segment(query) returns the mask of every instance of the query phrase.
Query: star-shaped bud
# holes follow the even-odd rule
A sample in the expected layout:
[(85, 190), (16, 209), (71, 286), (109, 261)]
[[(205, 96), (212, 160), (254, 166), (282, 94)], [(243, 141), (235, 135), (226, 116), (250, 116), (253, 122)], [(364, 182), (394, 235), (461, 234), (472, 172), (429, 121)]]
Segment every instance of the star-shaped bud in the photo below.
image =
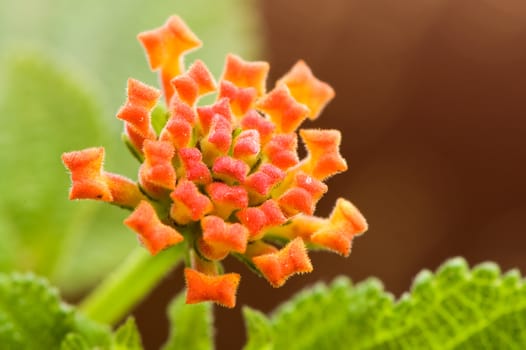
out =
[(308, 152), (308, 158), (302, 162), (302, 169), (307, 173), (311, 175), (316, 179), (323, 180), (337, 173), (347, 170), (347, 164), (345, 160), (341, 155), (339, 151), (339, 146), (341, 142), (341, 133), (337, 130), (304, 129), (300, 131), (300, 135)]
[(270, 68), (268, 63), (263, 61), (249, 62), (244, 60), (238, 56), (231, 54), (227, 55), (224, 71), (222, 76), (222, 80), (226, 80), (241, 88), (251, 87), (256, 89), (258, 96), (260, 96), (264, 94), (266, 90), (266, 79)]
[(313, 267), (307, 254), (305, 245), (302, 239), (298, 237), (289, 242), (284, 248), (277, 252), (254, 257), (252, 260), (255, 265), (263, 275), (270, 283), (274, 287), (281, 287), (289, 277), (296, 274), (312, 272)]
[(250, 166), (254, 164), (260, 151), (261, 146), (259, 134), (257, 130), (245, 130), (240, 132), (234, 141), (233, 154), (234, 157), (243, 161)]
[(248, 236), (247, 229), (242, 225), (238, 223), (228, 224), (222, 218), (211, 215), (201, 219), (201, 225), (203, 233), (202, 239), (198, 240), (198, 248), (203, 256), (210, 260), (222, 260), (231, 252), (244, 253), (246, 249)]
[(200, 145), (203, 151), (203, 156), (205, 160), (205, 163), (210, 164), (218, 157), (225, 154), (229, 151), (232, 141), (232, 123), (221, 115), (217, 114), (212, 119), (209, 130), (208, 135), (202, 139)]
[(272, 188), (278, 184), (283, 180), (285, 176), (285, 172), (279, 168), (271, 164), (263, 164), (258, 170), (247, 177), (244, 183), (245, 187), (249, 190), (249, 194), (252, 196), (254, 201), (259, 201), (263, 198), (268, 197)]
[(248, 207), (248, 195), (246, 189), (241, 186), (230, 186), (221, 182), (213, 182), (206, 187), (206, 190), (210, 197), (214, 205), (214, 213), (223, 218), (228, 218), (234, 210), (242, 209)]
[(223, 80), (220, 85), (218, 96), (218, 98), (228, 98), (230, 105), (232, 111), (235, 116), (240, 117), (245, 114), (254, 107), (257, 95), (257, 91), (254, 87), (241, 88), (226, 80)]
[(187, 224), (192, 221), (197, 221), (201, 219), (212, 210), (213, 206), (208, 197), (201, 193), (199, 191), (197, 187), (193, 182), (186, 180), (181, 180), (177, 185), (175, 189), (170, 196), (173, 201), (170, 211), (170, 215), (178, 224), (183, 225)]
[(289, 220), (288, 224), (272, 228), (269, 232), (273, 236), (281, 237), (285, 239), (293, 239), (296, 237), (301, 237), (305, 242), (309, 242), (312, 235), (323, 227), (328, 225), (328, 219), (304, 214), (298, 214), (293, 217)]
[(210, 276), (199, 272), (191, 268), (187, 268), (184, 270), (187, 288), (186, 304), (192, 304), (207, 301), (211, 301), (223, 306), (230, 308), (235, 307), (236, 301), (236, 294), (240, 279), (240, 275), (236, 273), (232, 273), (216, 276)]
[(159, 219), (153, 207), (146, 201), (142, 201), (132, 213), (124, 222), (124, 224), (136, 232), (140, 240), (153, 256), (159, 252), (184, 240), (183, 236), (176, 231), (173, 227), (163, 224)]
[(243, 117), (240, 122), (240, 124), (243, 130), (257, 130), (260, 136), (261, 145), (265, 145), (271, 138), (273, 134), (275, 129), (275, 125), (271, 121), (266, 118), (262, 116), (255, 110), (249, 110)]
[(230, 184), (236, 183), (243, 183), (250, 169), (246, 163), (241, 160), (226, 156), (215, 159), (212, 169), (215, 178), (220, 179)]
[(286, 219), (277, 203), (274, 200), (270, 199), (258, 207), (252, 207), (240, 210), (236, 215), (239, 220), (248, 230), (250, 234), (250, 241), (261, 239), (267, 229), (278, 226), (285, 223)]
[(104, 156), (104, 148), (101, 147), (97, 148), (90, 148), (80, 151), (67, 152), (62, 155), (62, 161), (71, 173), (71, 177), (72, 185), (69, 194), (69, 199), (93, 199), (111, 202), (113, 198), (109, 187), (102, 172)]
[(170, 141), (175, 148), (181, 148), (188, 147), (192, 140), (193, 133), (193, 129), (196, 119), (196, 115), (194, 110), (184, 102), (174, 97), (171, 102), (170, 107), (170, 112), (171, 116), (165, 125), (159, 137), (160, 141)]
[(107, 184), (109, 188), (111, 193), (112, 199), (111, 203), (124, 208), (131, 209), (135, 208), (139, 203), (140, 201), (145, 199), (145, 197), (140, 190), (136, 183), (129, 179), (125, 177), (120, 175), (107, 172), (103, 172), (104, 177)]
[(307, 117), (309, 113), (309, 109), (304, 105), (296, 101), (292, 96), (286, 86), (280, 85), (257, 101), (256, 107), (267, 114), (272, 122), (276, 125), (276, 131), (279, 133), (289, 133), (294, 132)]
[(200, 127), (203, 135), (208, 134), (213, 120), (216, 115), (222, 116), (226, 120), (230, 122), (232, 121), (232, 116), (229, 104), (229, 100), (226, 98), (222, 98), (213, 104), (208, 106), (197, 107), (197, 112), (199, 120)]
[(275, 134), (264, 148), (263, 152), (268, 159), (270, 163), (283, 170), (286, 170), (299, 163), (297, 152), (297, 136), (293, 133), (288, 134)]
[(294, 65), (290, 71), (286, 74), (277, 82), (276, 86), (282, 85), (286, 85), (294, 99), (300, 103), (306, 105), (309, 109), (308, 117), (313, 120), (317, 118), (325, 106), (334, 98), (335, 94), (333, 89), (328, 84), (317, 79), (304, 61), (300, 60)]
[(162, 27), (152, 30), (143, 32), (138, 35), (138, 39), (145, 49), (151, 69), (160, 71), (160, 76), (164, 91), (166, 101), (170, 101), (174, 91), (170, 81), (176, 76), (180, 74), (184, 71), (183, 61), (182, 59), (184, 54), (201, 46), (201, 42), (182, 20), (177, 16), (171, 16)]
[(142, 146), (145, 139), (155, 140), (155, 133), (151, 124), (150, 113), (157, 103), (161, 93), (156, 89), (137, 80), (129, 78), (128, 82), (126, 103), (121, 107), (117, 114), (117, 118), (125, 121), (125, 131), (132, 144), (139, 153), (142, 151)]
[(314, 243), (336, 252), (347, 257), (350, 253), (352, 240), (355, 235), (359, 235), (366, 231), (368, 226), (366, 220), (356, 207), (350, 202), (341, 198), (337, 201), (332, 213), (331, 213), (328, 224), (322, 227), (311, 235), (311, 241)]
[(301, 212), (308, 215), (313, 215), (317, 201), (326, 193), (328, 189), (326, 185), (320, 181), (308, 175), (302, 171), (300, 171), (294, 174), (294, 180), (291, 185), (287, 183), (289, 188), (285, 192), (279, 199), (279, 203), (281, 207), (288, 216), (291, 216)]
[(161, 196), (165, 190), (172, 190), (175, 188), (176, 178), (175, 170), (172, 165), (172, 158), (174, 157), (175, 151), (171, 143), (160, 141), (155, 141), (145, 140), (143, 147), (143, 151), (145, 159), (139, 170), (139, 176), (140, 182), (144, 189), (151, 195), (155, 197)]
[(197, 60), (189, 69), (186, 73), (175, 77), (171, 82), (179, 98), (190, 106), (193, 106), (199, 97), (215, 90), (216, 88), (216, 84), (212, 75), (206, 66), (201, 60)]
[(211, 175), (209, 170), (205, 163), (202, 160), (202, 156), (200, 151), (196, 148), (182, 148), (178, 150), (179, 158), (181, 162), (181, 177), (198, 184), (208, 184), (211, 180)]

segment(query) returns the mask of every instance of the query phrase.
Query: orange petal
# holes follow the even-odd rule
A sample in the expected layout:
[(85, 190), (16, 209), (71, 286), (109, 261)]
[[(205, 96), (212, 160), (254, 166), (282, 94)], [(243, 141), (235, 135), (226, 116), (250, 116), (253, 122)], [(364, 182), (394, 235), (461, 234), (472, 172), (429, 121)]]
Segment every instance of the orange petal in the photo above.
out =
[(301, 237), (305, 242), (309, 242), (312, 235), (317, 231), (329, 224), (328, 220), (314, 216), (302, 214), (298, 214), (291, 218), (287, 224), (272, 228), (270, 232), (271, 235), (282, 237), (288, 239), (293, 239), (297, 237)]
[(232, 186), (219, 182), (213, 182), (206, 187), (206, 190), (214, 204), (214, 209), (216, 214), (224, 218), (228, 218), (233, 211), (248, 207), (248, 195), (246, 189), (240, 186)]
[(367, 223), (362, 215), (354, 205), (348, 201), (340, 198), (337, 202), (330, 216), (327, 224), (312, 234), (311, 239), (312, 243), (317, 244), (345, 256), (350, 254), (352, 240), (355, 235), (361, 234), (367, 230)]
[(256, 89), (251, 87), (243, 88), (238, 87), (232, 83), (226, 80), (222, 80), (220, 84), (218, 99), (223, 98), (228, 98), (233, 114), (239, 117), (243, 116), (247, 112), (254, 107), (257, 94)]
[(259, 134), (257, 130), (244, 130), (237, 136), (234, 142), (233, 153), (234, 157), (243, 161), (248, 164), (253, 164), (256, 160), (256, 158), (260, 151), (261, 146), (260, 141)]
[(139, 176), (141, 185), (150, 193), (156, 197), (162, 193), (162, 189), (172, 190), (175, 188), (176, 178), (175, 170), (172, 164), (172, 158), (174, 157), (175, 151), (171, 143), (162, 141), (157, 141), (145, 140), (143, 147), (143, 151), (145, 159), (139, 170)]
[(275, 129), (275, 125), (271, 121), (266, 118), (262, 116), (255, 110), (249, 110), (243, 117), (240, 122), (241, 126), (243, 130), (257, 130), (260, 136), (261, 144), (264, 145), (269, 141)]
[(298, 237), (291, 241), (283, 248), (279, 252), (257, 256), (252, 259), (255, 265), (260, 271), (266, 279), (270, 282), (273, 287), (279, 287), (283, 285), (288, 278), (295, 274), (311, 272), (313, 268), (309, 258), (307, 254), (305, 245), (302, 239)]
[(171, 82), (176, 91), (179, 98), (190, 106), (194, 105), (198, 98), (203, 95), (215, 90), (216, 88), (216, 84), (211, 74), (204, 63), (198, 59), (189, 69), (186, 73), (175, 77)]
[(232, 117), (228, 99), (226, 98), (220, 99), (212, 105), (208, 106), (197, 107), (197, 112), (200, 124), (201, 129), (203, 134), (208, 134), (213, 118), (217, 115), (224, 117), (227, 121), (232, 122)]
[(337, 130), (302, 129), (300, 135), (305, 144), (309, 155), (303, 163), (302, 168), (305, 172), (311, 175), (315, 178), (321, 180), (325, 179), (339, 172), (347, 170), (347, 164), (345, 160), (341, 155), (339, 151), (339, 147), (341, 140), (341, 133)]
[(297, 136), (294, 132), (289, 134), (278, 134), (273, 136), (264, 148), (263, 152), (268, 158), (270, 163), (285, 171), (299, 162), (297, 151)]
[(123, 120), (135, 130), (140, 135), (145, 138), (149, 137), (153, 131), (150, 122), (150, 113), (157, 103), (160, 93), (158, 90), (139, 81), (132, 78), (128, 79), (127, 100), (125, 104), (120, 109), (117, 114), (117, 118)]
[(101, 147), (97, 148), (89, 148), (84, 150), (65, 153), (62, 156), (62, 160), (65, 166), (69, 169), (71, 176), (72, 186), (69, 193), (69, 199), (93, 199), (111, 202), (113, 199), (110, 189), (102, 173), (102, 169), (104, 157), (104, 148)]
[(145, 199), (145, 197), (140, 190), (137, 184), (131, 180), (123, 176), (116, 174), (105, 172), (103, 172), (104, 177), (107, 184), (110, 190), (113, 199), (112, 204), (131, 209), (135, 208), (141, 200)]
[(259, 240), (264, 234), (266, 229), (280, 225), (284, 223), (286, 219), (277, 203), (273, 200), (268, 200), (258, 207), (252, 207), (240, 210), (236, 215), (239, 220), (249, 231), (251, 240)]
[(203, 233), (202, 239), (205, 244), (199, 246), (202, 253), (208, 258), (214, 260), (218, 260), (222, 259), (230, 252), (244, 253), (247, 245), (248, 233), (245, 227), (238, 223), (230, 224), (225, 223), (220, 217), (210, 215), (212, 216), (207, 216), (201, 220), (201, 225)]
[(138, 39), (143, 46), (146, 52), (150, 66), (152, 70), (160, 70), (160, 74), (163, 85), (166, 101), (169, 102), (174, 91), (170, 81), (184, 70), (183, 65), (182, 58), (185, 53), (201, 46), (201, 42), (182, 20), (179, 16), (171, 16), (163, 26), (152, 30), (143, 32), (138, 35)]
[(251, 62), (246, 61), (235, 55), (229, 54), (226, 58), (225, 68), (222, 76), (222, 80), (227, 80), (231, 82), (235, 85), (242, 88), (252, 87), (256, 89), (258, 96), (264, 95), (266, 88), (266, 79), (270, 68), (268, 63), (263, 61)]
[(214, 177), (218, 178), (228, 183), (244, 183), (247, 175), (250, 169), (248, 165), (244, 162), (240, 160), (227, 156), (222, 156), (215, 160), (212, 168), (213, 174), (214, 172)]
[(290, 91), (291, 95), (300, 103), (306, 105), (309, 109), (309, 118), (313, 120), (317, 118), (328, 102), (334, 98), (335, 94), (333, 89), (328, 84), (317, 79), (312, 73), (310, 69), (304, 61), (300, 60), (293, 66), (291, 70), (282, 77), (276, 84), (277, 86), (282, 85), (286, 85)]
[(198, 221), (211, 211), (213, 207), (208, 197), (200, 193), (197, 187), (193, 182), (186, 180), (180, 180), (174, 191), (170, 195), (173, 201), (173, 202), (170, 212), (170, 216), (179, 224), (184, 225), (192, 221)]
[(303, 213), (311, 216), (314, 212), (315, 204), (311, 194), (303, 188), (294, 187), (287, 190), (278, 200), (280, 206), (284, 213), (289, 217), (299, 213)]
[(244, 183), (245, 187), (250, 190), (253, 191), (259, 195), (264, 197), (268, 196), (273, 187), (277, 184), (284, 179), (286, 173), (279, 168), (271, 164), (263, 164), (257, 171), (247, 177)]
[(262, 111), (268, 115), (270, 119), (276, 126), (276, 131), (282, 133), (287, 133), (294, 132), (307, 117), (309, 112), (308, 108), (294, 99), (286, 86), (280, 85), (257, 101), (256, 105), (257, 109)]
[(235, 307), (236, 301), (236, 294), (240, 279), (240, 275), (235, 273), (230, 273), (218, 276), (209, 276), (199, 272), (190, 268), (185, 268), (185, 276), (187, 288), (186, 304), (191, 304), (208, 301), (211, 301), (223, 306), (230, 308)]
[(182, 166), (181, 168), (183, 172), (182, 176), (189, 180), (198, 184), (208, 184), (211, 180), (211, 175), (209, 170), (207, 166), (203, 163), (202, 158), (201, 152), (196, 148), (182, 148), (178, 150), (179, 159), (181, 160)]
[(125, 225), (129, 227), (137, 233), (141, 241), (150, 252), (153, 255), (168, 247), (176, 244), (184, 240), (183, 236), (177, 232), (174, 228), (164, 224), (160, 221), (154, 209), (148, 201), (141, 201), (139, 205), (124, 222)]

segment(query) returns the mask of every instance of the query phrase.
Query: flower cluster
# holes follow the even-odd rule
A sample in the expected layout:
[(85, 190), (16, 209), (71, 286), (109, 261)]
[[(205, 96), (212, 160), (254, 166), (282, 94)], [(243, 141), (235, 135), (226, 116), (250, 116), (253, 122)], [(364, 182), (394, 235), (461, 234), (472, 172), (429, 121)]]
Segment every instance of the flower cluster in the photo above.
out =
[[(230, 254), (238, 257), (275, 287), (280, 287), (291, 275), (310, 272), (313, 268), (307, 254), (307, 248), (331, 250), (345, 256), (349, 256), (352, 238), (368, 229), (366, 222), (358, 210), (347, 200), (339, 199), (328, 219), (312, 216), (317, 202), (327, 190), (325, 179), (348, 168), (346, 162), (339, 152), (341, 133), (336, 130), (303, 129), (298, 132), (309, 154), (300, 160), (297, 153), (298, 136), (296, 130), (305, 119), (316, 119), (324, 107), (335, 95), (330, 86), (314, 77), (308, 66), (301, 60), (266, 93), (266, 82), (269, 66), (267, 62), (248, 62), (235, 55), (228, 55), (221, 79), (217, 83), (204, 63), (198, 60), (185, 71), (183, 61), (184, 54), (200, 46), (201, 42), (178, 16), (172, 16), (162, 27), (139, 34), (138, 38), (145, 50), (152, 70), (158, 70), (167, 107), (163, 112), (160, 106), (161, 91), (133, 79), (128, 79), (127, 98), (116, 117), (124, 121), (124, 137), (128, 146), (141, 162), (137, 182), (103, 170), (104, 148), (93, 148), (65, 153), (62, 158), (71, 175), (70, 199), (96, 199), (131, 209), (131, 215), (123, 222), (136, 233), (142, 243), (153, 255), (183, 241), (188, 245), (189, 265), (185, 270), (188, 303), (211, 301), (227, 307), (234, 307), (240, 276), (236, 273), (223, 273), (220, 262)], [(217, 92), (216, 102), (207, 106), (197, 105), (202, 95)]]

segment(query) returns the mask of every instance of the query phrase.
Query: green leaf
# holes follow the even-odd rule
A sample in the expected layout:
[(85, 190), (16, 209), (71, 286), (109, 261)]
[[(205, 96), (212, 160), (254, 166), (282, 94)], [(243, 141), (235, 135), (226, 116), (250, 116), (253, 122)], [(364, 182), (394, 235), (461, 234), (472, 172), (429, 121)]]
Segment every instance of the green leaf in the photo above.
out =
[(417, 276), (411, 291), (395, 302), (393, 296), (384, 291), (381, 283), (373, 279), (352, 286), (349, 280), (341, 278), (327, 286), (321, 284), (300, 293), (275, 311), (269, 319), (249, 309), (244, 311), (248, 330), (247, 349), (479, 349), (526, 349), (526, 285), (516, 270), (501, 276), (498, 266), (491, 263), (480, 264), (470, 271), (466, 262), (460, 258), (455, 258), (442, 265), (435, 274), (425, 270)]
[(8, 275), (0, 274), (0, 343), (3, 349), (58, 349), (68, 334), (75, 334), (79, 337), (68, 337), (66, 341), (67, 349), (82, 349), (84, 345), (91, 346), (103, 346), (109, 342), (109, 329), (86, 319), (76, 313), (72, 307), (61, 302), (57, 291), (53, 288), (43, 279), (30, 274), (23, 275), (19, 274)]
[(176, 350), (183, 349), (202, 350), (213, 349), (212, 306), (210, 303), (202, 303), (189, 305), (185, 304), (185, 293), (181, 292), (171, 303), (168, 310), (168, 315), (170, 320), (171, 326), (169, 339), (162, 350)]
[(137, 328), (135, 321), (133, 317), (129, 317), (125, 323), (120, 327), (119, 327), (114, 335), (112, 350), (141, 350), (143, 349), (140, 335)]
[[(67, 172), (61, 162), (60, 156), (63, 152), (98, 145), (104, 145), (108, 138), (101, 118), (101, 109), (94, 100), (89, 89), (72, 73), (59, 68), (41, 53), (20, 52), (6, 57), (0, 68), (0, 86), (6, 87), (0, 92), (0, 154), (2, 169), (0, 189), (0, 271), (18, 270), (29, 270), (52, 277), (54, 282), (58, 281), (70, 291), (78, 290), (100, 277), (100, 271), (114, 265), (135, 244), (134, 240), (118, 231), (125, 231), (121, 224), (125, 212), (96, 203), (68, 201), (67, 194), (70, 182)], [(92, 227), (102, 223), (106, 225), (99, 230)], [(90, 226), (89, 221), (95, 215), (99, 216)], [(101, 247), (111, 247), (112, 251), (101, 251)]]

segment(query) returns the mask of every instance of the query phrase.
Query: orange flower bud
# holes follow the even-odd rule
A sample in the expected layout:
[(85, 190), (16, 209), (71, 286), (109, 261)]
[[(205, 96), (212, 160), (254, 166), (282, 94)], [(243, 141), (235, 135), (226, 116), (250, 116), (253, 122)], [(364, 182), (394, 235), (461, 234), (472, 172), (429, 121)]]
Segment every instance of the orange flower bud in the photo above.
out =
[(220, 99), (212, 105), (208, 106), (197, 107), (197, 112), (202, 132), (204, 135), (208, 134), (211, 125), (214, 117), (217, 115), (221, 116), (231, 123), (232, 117), (228, 99), (224, 98)]
[(197, 221), (201, 219), (212, 210), (213, 206), (208, 197), (200, 193), (197, 187), (193, 182), (186, 180), (180, 180), (174, 191), (170, 195), (173, 201), (170, 211), (171, 217), (179, 224), (184, 225), (192, 221)]
[(141, 241), (151, 254), (155, 255), (162, 250), (168, 247), (183, 241), (183, 236), (170, 226), (163, 224), (159, 219), (153, 207), (146, 201), (142, 201), (132, 213), (124, 222), (125, 225), (129, 227), (137, 233)]
[(219, 182), (214, 182), (205, 187), (214, 205), (214, 212), (223, 218), (228, 218), (234, 210), (239, 210), (248, 206), (248, 195), (246, 189), (240, 186), (232, 186)]
[(243, 117), (240, 122), (241, 126), (243, 130), (257, 130), (260, 136), (261, 144), (264, 145), (270, 140), (275, 129), (275, 125), (269, 120), (263, 117), (255, 110), (249, 110)]
[(213, 77), (203, 61), (197, 60), (189, 69), (186, 73), (175, 77), (171, 82), (176, 91), (179, 98), (190, 106), (194, 105), (198, 98), (203, 95), (213, 91), (216, 89), (216, 84)]
[(276, 86), (282, 85), (286, 85), (290, 91), (291, 95), (300, 103), (305, 104), (309, 109), (309, 118), (313, 120), (317, 118), (329, 101), (333, 99), (335, 94), (333, 89), (327, 84), (317, 79), (312, 73), (310, 69), (304, 61), (300, 60), (294, 65), (290, 71), (286, 74), (277, 82)]
[(215, 115), (212, 119), (210, 126), (208, 135), (202, 139), (200, 145), (202, 149), (204, 158), (206, 163), (210, 163), (221, 155), (225, 155), (229, 151), (232, 141), (232, 125), (230, 121), (220, 115)]
[(228, 98), (233, 114), (239, 117), (243, 116), (246, 113), (254, 107), (257, 95), (257, 91), (254, 87), (241, 88), (226, 80), (223, 80), (220, 84), (218, 99), (223, 98)]
[(143, 32), (138, 35), (138, 39), (144, 47), (152, 70), (159, 70), (165, 96), (167, 102), (170, 101), (174, 91), (170, 81), (177, 75), (184, 71), (182, 59), (183, 54), (201, 46), (201, 42), (182, 20), (177, 16), (171, 16), (162, 27), (152, 30)]
[(250, 165), (254, 164), (258, 155), (260, 151), (260, 141), (259, 134), (257, 130), (245, 130), (240, 133), (236, 138), (234, 142), (233, 153), (234, 157), (241, 160)]
[(258, 207), (252, 207), (240, 210), (236, 215), (239, 220), (248, 230), (250, 234), (250, 240), (252, 241), (260, 239), (264, 236), (265, 230), (282, 224), (286, 221), (286, 217), (283, 214), (280, 208), (274, 200), (268, 200)]
[(277, 184), (284, 179), (285, 175), (284, 171), (277, 167), (271, 164), (264, 164), (255, 172), (247, 177), (244, 184), (249, 191), (253, 191), (258, 195), (264, 197), (268, 196), (273, 187)]
[(348, 201), (341, 198), (339, 198), (330, 216), (328, 225), (322, 227), (314, 233), (311, 237), (312, 242), (336, 252), (347, 257), (350, 253), (352, 240), (355, 235), (361, 234), (367, 230), (367, 223), (362, 215), (354, 205)]
[(145, 197), (140, 190), (136, 183), (125, 177), (120, 175), (106, 172), (103, 173), (106, 182), (110, 190), (112, 197), (112, 203), (121, 207), (132, 209), (138, 205), (140, 201), (145, 199)]
[(212, 216), (207, 216), (201, 220), (201, 225), (203, 233), (202, 240), (200, 240), (198, 246), (202, 254), (207, 258), (211, 260), (219, 260), (223, 259), (231, 252), (244, 253), (247, 245), (248, 233), (246, 228), (239, 223), (227, 224), (219, 217), (211, 215)]
[(307, 254), (305, 245), (302, 239), (298, 237), (293, 240), (278, 252), (257, 256), (252, 259), (255, 265), (269, 282), (274, 287), (279, 287), (283, 285), (289, 277), (295, 274), (312, 272), (313, 267)]
[(224, 71), (221, 79), (229, 81), (235, 85), (242, 88), (252, 87), (256, 89), (258, 96), (264, 95), (266, 88), (266, 79), (270, 68), (268, 63), (260, 61), (256, 62), (251, 62), (245, 61), (238, 56), (231, 54), (227, 55)]
[(308, 108), (304, 105), (297, 102), (291, 95), (287, 87), (282, 85), (277, 87), (257, 101), (256, 105), (258, 109), (264, 112), (269, 116), (271, 121), (276, 125), (276, 131), (280, 133), (290, 133), (295, 131), (302, 122), (306, 119), (309, 112)]
[(280, 134), (274, 135), (265, 147), (263, 152), (268, 158), (270, 163), (283, 170), (286, 170), (299, 163), (297, 152), (297, 135), (292, 133), (290, 134)]
[(318, 179), (323, 180), (339, 172), (347, 170), (347, 165), (345, 159), (340, 155), (339, 148), (341, 141), (341, 133), (337, 130), (300, 129), (300, 135), (306, 146), (308, 153), (308, 157), (302, 164), (302, 169), (307, 173)]
[(230, 273), (218, 276), (209, 276), (199, 272), (190, 268), (185, 268), (185, 276), (187, 288), (186, 304), (192, 304), (207, 301), (211, 301), (225, 307), (231, 308), (235, 307), (237, 289), (240, 279), (240, 275), (235, 273)]
[(200, 184), (208, 184), (211, 180), (211, 175), (209, 170), (207, 166), (203, 163), (202, 158), (201, 152), (196, 148), (181, 148), (178, 152), (179, 158), (182, 164), (181, 169), (182, 173), (181, 176), (186, 179), (195, 183)]
[(145, 140), (143, 147), (143, 151), (145, 158), (145, 160), (141, 166), (139, 172), (140, 183), (151, 195), (158, 197), (163, 193), (163, 189), (172, 190), (175, 188), (176, 178), (176, 174), (172, 164), (172, 158), (174, 157), (175, 151), (171, 143), (160, 141), (155, 141)]
[(113, 199), (110, 189), (102, 173), (102, 169), (104, 157), (104, 149), (100, 147), (65, 153), (61, 156), (64, 164), (70, 171), (72, 184), (69, 194), (69, 199), (93, 199), (111, 202)]
[(224, 181), (228, 183), (243, 183), (250, 169), (248, 165), (244, 162), (240, 160), (228, 156), (224, 156), (216, 159), (214, 162), (212, 170), (215, 177)]

